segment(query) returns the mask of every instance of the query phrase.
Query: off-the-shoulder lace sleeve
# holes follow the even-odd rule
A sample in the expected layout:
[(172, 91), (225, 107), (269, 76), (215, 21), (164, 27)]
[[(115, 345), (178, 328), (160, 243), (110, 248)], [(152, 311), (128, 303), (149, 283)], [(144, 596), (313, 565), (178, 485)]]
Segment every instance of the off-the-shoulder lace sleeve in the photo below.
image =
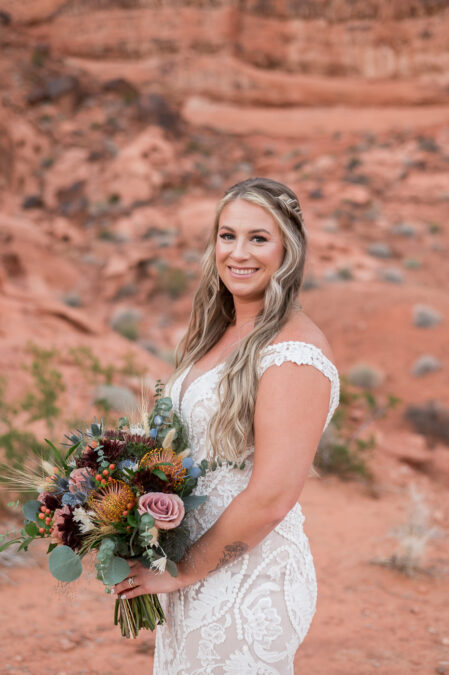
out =
[(293, 362), (299, 365), (310, 365), (314, 366), (324, 374), (331, 381), (331, 389), (329, 405), (329, 411), (323, 431), (328, 425), (339, 403), (340, 393), (340, 382), (337, 368), (324, 354), (319, 348), (312, 344), (298, 341), (287, 341), (269, 345), (262, 350), (259, 362), (258, 374), (260, 378), (265, 370), (271, 366), (275, 365), (279, 366), (283, 363), (288, 361)]

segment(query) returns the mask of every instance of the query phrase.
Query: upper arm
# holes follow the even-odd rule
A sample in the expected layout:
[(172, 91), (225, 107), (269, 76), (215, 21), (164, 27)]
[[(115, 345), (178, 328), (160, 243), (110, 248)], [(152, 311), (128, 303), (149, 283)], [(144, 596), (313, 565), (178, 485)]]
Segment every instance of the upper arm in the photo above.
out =
[(279, 366), (267, 368), (260, 379), (255, 408), (254, 423), (254, 434), (255, 456), (253, 473), (248, 487), (263, 497), (277, 499), (281, 501), (280, 509), (289, 510), (296, 502), (306, 479), (325, 425), (329, 409), (331, 383), (328, 377), (313, 365), (301, 364), (286, 361)]

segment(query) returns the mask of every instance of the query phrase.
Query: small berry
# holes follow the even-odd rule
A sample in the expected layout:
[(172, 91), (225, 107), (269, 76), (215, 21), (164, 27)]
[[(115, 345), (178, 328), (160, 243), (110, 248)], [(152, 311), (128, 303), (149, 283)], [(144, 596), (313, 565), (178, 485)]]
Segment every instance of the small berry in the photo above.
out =
[(54, 466), (53, 469), (54, 472), (58, 472), (59, 470), (60, 469), (56, 466)]
[(43, 513), (39, 513), (38, 515), (39, 519), (43, 520), (45, 518), (45, 514)]
[(123, 511), (123, 515), (124, 517), (128, 516), (128, 511), (126, 510)]
[(43, 506), (41, 506), (40, 511), (44, 512), (45, 514), (46, 508), (43, 504)]
[(99, 474), (98, 473), (95, 477), (95, 478), (97, 481), (101, 481), (102, 479), (101, 475)]
[(130, 502), (128, 504), (127, 502), (127, 506), (126, 504), (128, 510), (132, 509), (133, 508), (133, 504), (134, 503)]
[(46, 514), (50, 514), (51, 512), (52, 511), (48, 508), (46, 508), (45, 512)]
[(108, 478), (108, 482), (113, 482), (113, 480), (112, 476), (109, 476)]
[(103, 476), (107, 476), (109, 472), (107, 469), (104, 469), (103, 472)]
[(98, 442), (95, 440), (94, 440), (90, 443), (90, 447), (93, 449), (97, 447), (98, 447)]
[(109, 467), (109, 468), (112, 472), (115, 468), (115, 464), (110, 464)]
[(52, 519), (48, 517), (45, 519), (45, 523), (48, 525), (50, 524), (51, 520)]
[(102, 485), (106, 485), (107, 483), (108, 482), (104, 479), (102, 479), (101, 482)]
[(132, 528), (128, 525), (126, 528), (127, 531), (131, 531)]
[(39, 528), (39, 532), (40, 534), (44, 534), (45, 533), (45, 529), (42, 527), (43, 528)]

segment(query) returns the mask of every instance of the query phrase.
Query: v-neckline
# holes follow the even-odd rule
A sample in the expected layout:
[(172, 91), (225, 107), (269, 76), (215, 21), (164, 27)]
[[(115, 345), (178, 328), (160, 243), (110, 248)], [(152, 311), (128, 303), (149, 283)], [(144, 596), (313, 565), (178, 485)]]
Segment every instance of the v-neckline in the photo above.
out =
[(182, 375), (179, 387), (179, 410), (180, 410), (187, 394), (193, 385), (200, 380), (204, 376), (214, 371), (224, 364), (226, 362), (223, 361), (213, 367), (202, 372), (194, 379), (190, 382), (182, 394), (182, 387), (185, 380), (195, 363), (190, 364), (186, 369)]

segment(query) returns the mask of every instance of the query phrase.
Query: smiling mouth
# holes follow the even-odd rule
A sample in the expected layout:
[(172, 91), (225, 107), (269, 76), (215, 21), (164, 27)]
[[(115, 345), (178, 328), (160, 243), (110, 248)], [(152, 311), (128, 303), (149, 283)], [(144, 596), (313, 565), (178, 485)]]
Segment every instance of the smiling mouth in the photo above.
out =
[(228, 268), (231, 272), (233, 275), (245, 277), (243, 276), (250, 276), (256, 272), (257, 272), (259, 268), (239, 268), (228, 266)]

